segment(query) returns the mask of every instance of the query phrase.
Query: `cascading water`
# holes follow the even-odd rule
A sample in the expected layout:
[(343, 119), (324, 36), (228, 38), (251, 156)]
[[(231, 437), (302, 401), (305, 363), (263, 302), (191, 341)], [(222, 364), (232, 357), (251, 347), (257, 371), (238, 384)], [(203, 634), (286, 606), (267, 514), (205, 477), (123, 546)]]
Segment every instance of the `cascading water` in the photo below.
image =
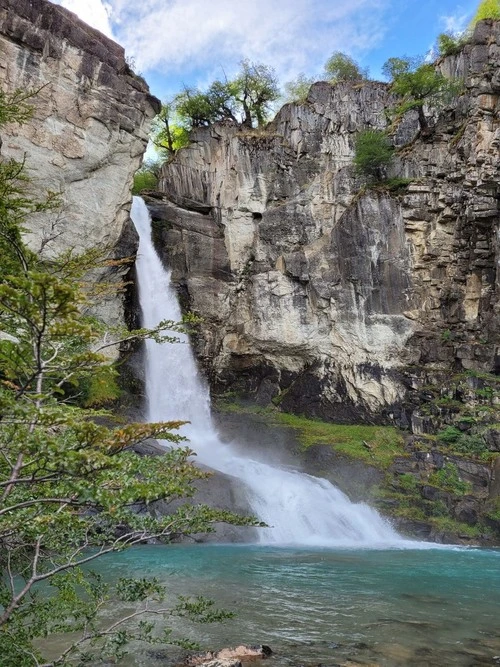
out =
[[(147, 421), (187, 420), (191, 423), (182, 428), (200, 462), (214, 469), (239, 478), (247, 487), (252, 511), (270, 527), (258, 531), (260, 542), (271, 543), (340, 546), (395, 546), (404, 543), (394, 530), (376, 511), (364, 504), (354, 504), (338, 489), (329, 482), (294, 470), (275, 466), (234, 454), (228, 444), (221, 442), (211, 420), (209, 394), (199, 376), (188, 338), (180, 334), (181, 344), (159, 344), (152, 340), (146, 342), (146, 371)], [(152, 244), (150, 215), (142, 198), (134, 197), (131, 215), (140, 238), (136, 267), (144, 328), (153, 328), (162, 320), (180, 321), (181, 313), (176, 294), (170, 283), (170, 272), (164, 268)]]

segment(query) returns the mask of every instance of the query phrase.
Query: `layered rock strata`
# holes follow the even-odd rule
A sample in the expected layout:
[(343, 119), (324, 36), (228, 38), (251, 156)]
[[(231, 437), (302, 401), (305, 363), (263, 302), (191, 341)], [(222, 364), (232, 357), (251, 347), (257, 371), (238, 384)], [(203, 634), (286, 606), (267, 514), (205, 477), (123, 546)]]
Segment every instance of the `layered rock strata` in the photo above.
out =
[(352, 167), (356, 134), (364, 128), (387, 128), (387, 111), (395, 104), (385, 84), (370, 81), (361, 85), (316, 83), (304, 104), (287, 104), (266, 129), (252, 130), (229, 124), (200, 129), (195, 133), (193, 143), (162, 169), (159, 194), (150, 201), (158, 249), (167, 256), (186, 306), (204, 318), (196, 349), (214, 388), (249, 393), (262, 403), (276, 402), (286, 409), (335, 420), (383, 419), (408, 426), (426, 385), (446, 382), (454, 372), (498, 372), (499, 151), (500, 23), (481, 22), (464, 51), (439, 63), (444, 72), (464, 78), (464, 92), (447, 107), (431, 114), (431, 135), (420, 137), (415, 111), (390, 129), (398, 153), (390, 176), (409, 179), (404, 188), (366, 188)]
[[(122, 47), (82, 22), (72, 13), (45, 0), (0, 0), (0, 86), (6, 94), (18, 90), (35, 93), (28, 100), (33, 106), (33, 118), (23, 126), (12, 124), (2, 129), (2, 156), (25, 160), (35, 195), (43, 197), (48, 190), (61, 194), (61, 206), (49, 213), (28, 219), (29, 242), (33, 249), (54, 254), (71, 248), (79, 252), (95, 246), (112, 255), (130, 255), (136, 250), (135, 238), (129, 227), (130, 190), (134, 173), (140, 165), (146, 146), (150, 121), (159, 108), (159, 101), (150, 95), (146, 83), (132, 72), (126, 62)], [(113, 297), (103, 301), (98, 313), (111, 322), (123, 322), (122, 299)]]

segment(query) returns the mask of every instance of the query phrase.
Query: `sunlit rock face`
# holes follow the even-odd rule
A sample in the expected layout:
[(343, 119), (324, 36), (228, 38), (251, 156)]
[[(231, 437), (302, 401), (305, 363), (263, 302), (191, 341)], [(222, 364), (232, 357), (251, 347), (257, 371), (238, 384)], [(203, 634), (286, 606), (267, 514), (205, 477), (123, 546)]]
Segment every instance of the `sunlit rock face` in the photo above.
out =
[[(33, 118), (25, 125), (10, 125), (2, 129), (2, 156), (22, 160), (24, 156), (34, 191), (42, 196), (48, 189), (61, 194), (61, 206), (49, 214), (36, 216), (28, 221), (30, 246), (52, 254), (71, 248), (80, 251), (95, 246), (108, 250), (112, 255), (131, 254), (135, 247), (135, 236), (129, 232), (130, 191), (133, 174), (140, 165), (146, 145), (150, 121), (158, 109), (159, 102), (150, 95), (146, 83), (127, 67), (122, 47), (82, 22), (72, 13), (45, 0), (0, 0), (0, 85), (4, 91), (36, 91), (29, 101), (33, 106)], [(113, 298), (103, 302), (100, 311), (110, 321), (121, 321), (123, 317), (121, 299)]]
[(197, 130), (193, 143), (163, 168), (160, 187), (163, 194), (149, 201), (158, 246), (171, 264), (186, 306), (204, 318), (196, 350), (215, 389), (248, 393), (263, 403), (275, 402), (284, 408), (329, 419), (390, 418), (405, 426), (421, 388), (466, 368), (494, 372), (498, 357), (498, 255), (500, 23), (480, 22), (472, 40), (460, 55), (442, 61), (442, 70), (465, 77), (464, 93), (443, 110), (431, 112), (432, 135), (420, 138), (415, 111), (391, 128), (394, 144), (399, 147), (392, 175), (413, 180), (400, 190), (367, 189), (352, 168), (356, 133), (365, 128), (386, 128), (388, 110), (394, 102), (384, 83), (368, 82), (360, 85), (316, 83), (304, 104), (286, 105), (264, 131), (225, 125)]

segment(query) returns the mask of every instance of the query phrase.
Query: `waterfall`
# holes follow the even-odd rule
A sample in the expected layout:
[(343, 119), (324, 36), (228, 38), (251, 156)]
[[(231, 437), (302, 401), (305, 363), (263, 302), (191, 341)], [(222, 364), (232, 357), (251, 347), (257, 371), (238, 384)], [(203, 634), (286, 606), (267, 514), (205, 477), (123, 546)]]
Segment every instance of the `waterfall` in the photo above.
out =
[[(146, 341), (146, 356), (145, 365), (147, 408), (145, 417), (149, 421), (185, 420), (190, 422), (182, 431), (190, 440), (190, 447), (195, 451), (200, 462), (214, 469), (239, 478), (248, 490), (250, 504), (255, 515), (270, 527), (257, 530), (261, 543), (298, 544), (334, 546), (395, 546), (403, 542), (396, 532), (375, 510), (362, 503), (352, 503), (347, 496), (328, 481), (285, 467), (273, 466), (233, 452), (230, 444), (221, 441), (211, 420), (209, 392), (198, 372), (196, 364), (187, 336), (181, 334), (179, 344), (159, 344), (152, 340)], [(164, 268), (152, 244), (150, 215), (142, 198), (134, 197), (131, 215), (140, 238), (136, 267), (139, 287), (139, 298), (143, 316), (142, 325), (148, 328), (154, 327), (162, 320), (180, 321), (181, 312), (175, 291), (170, 283), (170, 271)]]

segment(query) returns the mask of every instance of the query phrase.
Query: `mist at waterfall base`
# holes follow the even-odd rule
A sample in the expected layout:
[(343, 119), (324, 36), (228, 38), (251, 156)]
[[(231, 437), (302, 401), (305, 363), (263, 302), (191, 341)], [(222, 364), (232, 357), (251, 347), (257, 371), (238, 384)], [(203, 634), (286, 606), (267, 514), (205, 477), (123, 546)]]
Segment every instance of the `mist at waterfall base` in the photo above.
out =
[[(388, 547), (417, 546), (415, 542), (402, 540), (386, 520), (364, 503), (353, 504), (346, 495), (328, 481), (289, 468), (271, 465), (237, 453), (230, 443), (222, 443), (212, 423), (208, 390), (200, 377), (187, 335), (179, 335), (180, 342), (175, 344), (160, 344), (152, 340), (146, 340), (145, 373), (147, 405), (146, 420), (151, 422), (175, 420), (189, 421), (181, 431), (189, 440), (189, 445), (197, 454), (197, 460), (206, 466), (239, 479), (247, 490), (249, 503), (255, 515), (270, 527), (257, 531), (261, 543), (343, 546)], [(182, 316), (176, 293), (170, 281), (171, 271), (164, 267), (154, 248), (151, 236), (151, 221), (147, 207), (141, 198), (134, 197), (131, 215), (140, 238), (136, 264), (140, 304), (142, 312), (142, 327), (154, 328), (163, 320), (180, 321)]]

